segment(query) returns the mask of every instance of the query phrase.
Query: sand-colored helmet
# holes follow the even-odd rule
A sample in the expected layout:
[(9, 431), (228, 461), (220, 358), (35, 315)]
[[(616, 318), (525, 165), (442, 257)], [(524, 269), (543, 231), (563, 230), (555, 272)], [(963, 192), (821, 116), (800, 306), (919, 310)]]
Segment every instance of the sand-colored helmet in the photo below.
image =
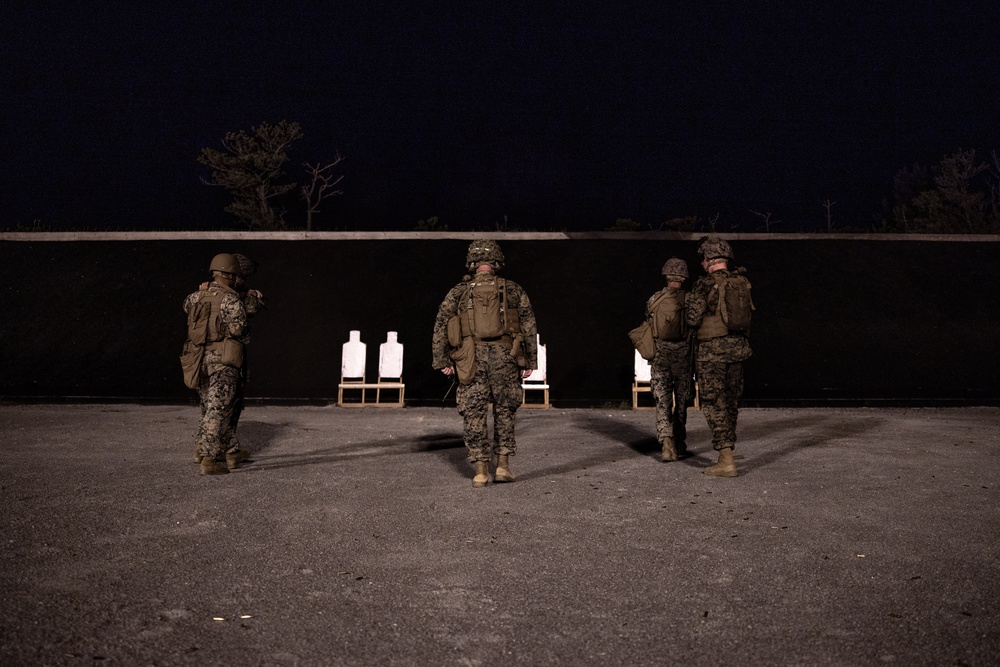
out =
[(732, 248), (726, 240), (718, 237), (710, 236), (701, 238), (701, 243), (698, 249), (698, 253), (703, 255), (704, 259), (724, 258), (730, 260), (734, 257)]
[(242, 276), (242, 271), (239, 263), (237, 259), (234, 255), (227, 253), (222, 253), (215, 256), (212, 260), (209, 271), (216, 272), (216, 271), (240, 277)]
[(683, 260), (676, 257), (672, 257), (663, 265), (661, 273), (669, 278), (682, 282), (689, 277), (689, 273), (687, 263)]
[(497, 242), (491, 239), (477, 239), (472, 242), (468, 248), (466, 260), (466, 265), (470, 271), (475, 271), (481, 264), (488, 264), (496, 271), (502, 270), (504, 263), (504, 257), (499, 245)]

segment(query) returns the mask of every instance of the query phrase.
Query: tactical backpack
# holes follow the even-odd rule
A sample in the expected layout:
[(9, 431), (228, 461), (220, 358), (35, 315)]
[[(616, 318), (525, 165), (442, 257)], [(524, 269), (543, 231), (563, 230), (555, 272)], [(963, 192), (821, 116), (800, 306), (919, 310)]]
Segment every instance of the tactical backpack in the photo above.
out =
[(206, 345), (210, 343), (218, 337), (218, 325), (219, 297), (209, 294), (203, 294), (199, 300), (193, 304), (188, 315), (188, 334), (180, 356), (180, 361), (185, 384), (188, 388), (197, 389), (201, 378), (201, 367)]
[(494, 279), (481, 282), (474, 280), (468, 284), (465, 297), (459, 311), (462, 337), (473, 336), (477, 339), (495, 339), (507, 334), (516, 334), (521, 333), (516, 309), (512, 310), (507, 307), (506, 280), (498, 277)]
[(730, 333), (747, 333), (750, 329), (752, 313), (755, 309), (751, 294), (751, 282), (742, 274), (745, 269), (739, 268), (728, 276), (724, 277), (718, 274), (716, 278), (719, 295), (719, 314), (722, 318), (722, 322)]
[(649, 308), (652, 331), (655, 338), (666, 340), (680, 340), (686, 336), (686, 324), (684, 314), (685, 292), (679, 289), (668, 287), (652, 298)]

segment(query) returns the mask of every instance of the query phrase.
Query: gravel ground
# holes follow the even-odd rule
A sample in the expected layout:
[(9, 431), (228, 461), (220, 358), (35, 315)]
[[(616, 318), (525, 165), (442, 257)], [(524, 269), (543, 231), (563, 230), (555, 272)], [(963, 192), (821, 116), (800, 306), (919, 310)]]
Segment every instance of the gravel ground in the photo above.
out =
[(668, 465), (658, 461), (651, 411), (618, 410), (523, 410), (518, 417), (519, 454), (511, 460), (518, 482), (474, 490), (454, 409), (250, 406), (239, 432), (253, 459), (228, 476), (200, 477), (191, 456), (199, 409), (188, 406), (84, 405), (1, 405), (0, 410), (0, 492), (3, 538), (0, 616), (0, 665), (664, 665), (994, 665), (1000, 648), (1000, 476), (997, 408), (858, 409), (746, 409), (741, 414), (738, 479), (714, 479), (700, 473), (714, 459), (701, 413), (690, 413), (690, 457)]

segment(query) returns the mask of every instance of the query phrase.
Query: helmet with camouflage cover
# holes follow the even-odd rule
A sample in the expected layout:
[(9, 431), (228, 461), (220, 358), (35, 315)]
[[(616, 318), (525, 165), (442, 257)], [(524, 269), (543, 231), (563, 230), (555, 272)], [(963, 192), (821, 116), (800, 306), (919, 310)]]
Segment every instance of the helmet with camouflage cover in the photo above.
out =
[(481, 264), (489, 264), (495, 271), (499, 271), (504, 266), (504, 257), (499, 245), (497, 242), (491, 239), (477, 239), (470, 244), (467, 251), (466, 264), (470, 271), (475, 271)]
[(701, 238), (701, 243), (698, 249), (698, 253), (702, 255), (707, 260), (717, 258), (724, 258), (730, 260), (734, 257), (732, 249), (730, 245), (726, 240), (719, 237), (710, 236)]
[(219, 272), (233, 275), (238, 277), (242, 276), (242, 270), (238, 261), (234, 255), (227, 253), (222, 253), (216, 255), (212, 260), (210, 267), (210, 272)]
[(241, 271), (241, 278), (249, 278), (256, 272), (258, 265), (255, 261), (244, 255), (237, 253), (233, 255), (240, 267)]
[(673, 278), (681, 283), (689, 277), (688, 267), (686, 262), (676, 257), (672, 257), (663, 265), (661, 273), (669, 278)]

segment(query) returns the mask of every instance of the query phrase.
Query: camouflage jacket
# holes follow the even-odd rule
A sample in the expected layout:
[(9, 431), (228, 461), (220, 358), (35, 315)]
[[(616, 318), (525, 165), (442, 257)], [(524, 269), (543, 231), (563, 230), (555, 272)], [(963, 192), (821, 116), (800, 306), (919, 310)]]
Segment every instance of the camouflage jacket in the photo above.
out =
[[(448, 341), (447, 330), (448, 321), (459, 312), (459, 308), (465, 297), (470, 277), (466, 276), (464, 280), (449, 291), (439, 308), (435, 321), (432, 339), (432, 366), (436, 369), (441, 369), (451, 365), (450, 348)], [(528, 297), (521, 286), (505, 278), (508, 306), (517, 309), (521, 332), (523, 336), (522, 352), (530, 369), (537, 369), (537, 327), (535, 317)]]
[[(731, 363), (743, 361), (750, 357), (752, 353), (748, 338), (742, 334), (730, 334), (714, 338), (698, 341), (697, 360), (725, 363)], [(718, 305), (718, 290), (713, 289), (716, 283), (710, 274), (697, 279), (686, 298), (686, 320), (689, 327), (697, 329), (705, 316), (717, 313)], [(722, 268), (719, 272), (730, 275), (730, 271)]]

